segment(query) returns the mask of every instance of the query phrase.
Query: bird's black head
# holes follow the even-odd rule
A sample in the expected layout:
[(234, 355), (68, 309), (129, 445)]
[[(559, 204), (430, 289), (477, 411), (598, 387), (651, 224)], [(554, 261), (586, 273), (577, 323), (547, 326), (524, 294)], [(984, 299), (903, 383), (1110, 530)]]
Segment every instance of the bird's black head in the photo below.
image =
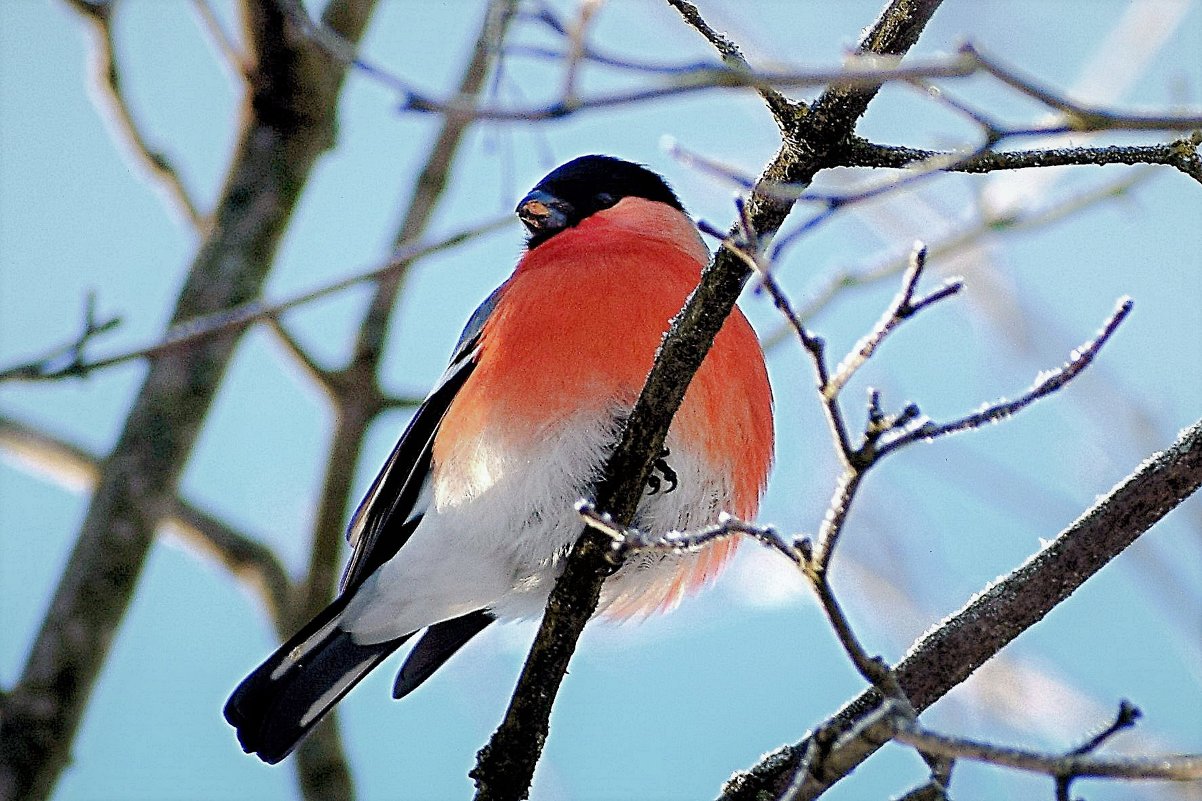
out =
[(683, 212), (683, 206), (663, 178), (643, 166), (610, 156), (586, 155), (566, 163), (545, 176), (518, 205), (516, 211), (529, 233), (527, 246), (533, 248), (565, 229), (576, 225), (593, 214), (613, 206), (625, 197), (637, 197), (664, 203)]

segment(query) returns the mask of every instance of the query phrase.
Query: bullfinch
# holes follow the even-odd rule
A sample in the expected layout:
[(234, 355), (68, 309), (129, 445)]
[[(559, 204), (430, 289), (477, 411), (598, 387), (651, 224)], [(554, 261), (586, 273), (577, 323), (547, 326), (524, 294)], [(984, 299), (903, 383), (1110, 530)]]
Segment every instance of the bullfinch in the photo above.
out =
[[(239, 684), (223, 710), (245, 750), (270, 764), (282, 760), (348, 691), (401, 645), (424, 630), (401, 668), (392, 693), (399, 699), (413, 690), (492, 621), (538, 617), (582, 527), (574, 503), (589, 496), (652, 365), (655, 352), (672, 318), (696, 286), (710, 255), (676, 195), (659, 175), (639, 165), (608, 156), (590, 155), (575, 159), (550, 172), (516, 207), (528, 234), (527, 246), (512, 275), (473, 313), (454, 349), (450, 365), (412, 419), (348, 524), (352, 553), (335, 600)], [(753, 518), (773, 459), (772, 398), (761, 348), (749, 323), (736, 307), (726, 321), (683, 399), (639, 505), (634, 526), (659, 534), (711, 524), (722, 511)], [(693, 553), (633, 555), (604, 585), (598, 612), (626, 619), (668, 609), (716, 574), (738, 545), (732, 538)]]

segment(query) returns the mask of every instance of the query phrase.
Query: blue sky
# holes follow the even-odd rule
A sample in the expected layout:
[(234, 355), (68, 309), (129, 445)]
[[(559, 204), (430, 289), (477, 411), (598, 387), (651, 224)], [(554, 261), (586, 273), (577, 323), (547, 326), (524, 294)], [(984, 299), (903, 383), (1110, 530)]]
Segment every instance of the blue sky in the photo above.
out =
[[(836, 584), (869, 647), (895, 660), (919, 633), (1025, 558), (1197, 415), (1202, 388), (1202, 203), (1197, 184), (1165, 167), (1120, 198), (1029, 233), (991, 237), (933, 270), (967, 275), (966, 295), (907, 325), (848, 388), (849, 412), (871, 383), (893, 404), (914, 399), (939, 420), (1019, 390), (1092, 334), (1122, 294), (1135, 298), (1135, 311), (1089, 375), (1013, 422), (897, 455), (868, 480), (835, 569)], [(817, 723), (862, 687), (798, 579), (749, 545), (718, 585), (665, 619), (588, 629), (558, 703), (535, 798), (710, 798), (727, 776)], [(74, 334), (87, 292), (123, 324), (95, 347), (98, 355), (151, 343), (160, 335), (196, 244), (193, 233), (134, 162), (91, 96), (87, 31), (62, 3), (21, 0), (0, 5), (0, 367), (20, 361)], [(74, 759), (56, 799), (295, 798), (293, 774), (243, 756), (219, 712), (229, 689), (275, 645), (257, 602), (219, 568), (165, 536), (154, 550), (79, 733)], [(956, 731), (1057, 749), (1072, 743), (1129, 697), (1147, 713), (1131, 748), (1202, 751), (1200, 502), (1192, 499), (930, 714), (931, 722)], [(470, 135), (432, 229), (436, 237), (504, 212), (551, 166), (583, 152), (606, 152), (641, 161), (668, 176), (692, 212), (724, 227), (732, 219), (731, 188), (672, 159), (663, 138), (754, 173), (776, 150), (776, 127), (754, 96), (712, 92), (546, 124), (480, 127)], [(966, 38), (1050, 85), (1134, 108), (1197, 102), (1202, 83), (1202, 11), (1195, 2), (963, 2), (947, 1), (917, 50), (942, 53)], [(182, 480), (183, 496), (276, 548), (293, 573), (302, 570), (331, 423), (329, 408), (264, 330), (246, 335)], [(533, 630), (528, 624), (493, 628), (404, 704), (390, 701), (388, 668), (373, 676), (342, 704), (345, 738), (362, 797), (466, 797), (473, 758), (500, 718)], [(370, 267), (385, 258), (402, 203), (436, 120), (398, 114), (387, 90), (353, 74), (340, 107), (339, 144), (314, 171), (266, 289), (276, 299)], [(237, 87), (186, 2), (130, 0), (119, 10), (117, 34), (131, 105), (151, 137), (169, 153), (205, 209), (218, 190), (236, 126)], [(842, 216), (790, 249), (779, 269), (790, 295), (804, 301), (831, 275), (973, 224), (979, 205), (1038, 208), (1135, 174), (1127, 167), (1084, 168), (1039, 176), (951, 177)], [(86, 495), (0, 452), (0, 685), (15, 681), (86, 506)], [(420, 394), (435, 380), (468, 314), (510, 270), (522, 244), (517, 225), (420, 263), (408, 284), (385, 356), (385, 384), (400, 393)], [(778, 463), (761, 517), (789, 531), (814, 531), (832, 487), (834, 464), (804, 358), (789, 343), (769, 353), (779, 422)], [(881, 4), (701, 3), (712, 22), (740, 40), (755, 64), (833, 66)], [(383, 2), (364, 46), (371, 59), (440, 96), (454, 83), (477, 27), (478, 3)], [(144, 370), (129, 364), (76, 381), (0, 387), (0, 412), (102, 453), (112, 445)], [(604, 6), (593, 35), (608, 51), (675, 63), (710, 57), (705, 43), (659, 3), (628, 1)], [(961, 119), (901, 88), (888, 88), (859, 130), (886, 143), (954, 147), (973, 134)], [(344, 357), (367, 295), (356, 289), (290, 313), (286, 321), (321, 361)], [(839, 353), (868, 328), (895, 289), (891, 282), (844, 297), (814, 322)], [(918, 760), (889, 748), (831, 797), (896, 795), (923, 776)], [(513, 62), (496, 102), (531, 103), (554, 98), (560, 76), (544, 61)], [(948, 87), (1008, 120), (1038, 120), (1038, 108), (981, 78)], [(1047, 783), (964, 766), (954, 784), (973, 797), (1003, 798)], [(354, 483), (364, 489), (406, 421), (398, 412), (376, 424)], [(766, 299), (749, 294), (742, 306), (762, 334), (779, 324)], [(585, 92), (629, 84), (631, 77), (595, 69), (585, 74)], [(1090, 799), (1124, 797), (1119, 788), (1087, 787)], [(829, 176), (827, 187), (879, 176)], [(232, 28), (233, 2), (214, 2)], [(519, 41), (544, 41), (526, 27)]]

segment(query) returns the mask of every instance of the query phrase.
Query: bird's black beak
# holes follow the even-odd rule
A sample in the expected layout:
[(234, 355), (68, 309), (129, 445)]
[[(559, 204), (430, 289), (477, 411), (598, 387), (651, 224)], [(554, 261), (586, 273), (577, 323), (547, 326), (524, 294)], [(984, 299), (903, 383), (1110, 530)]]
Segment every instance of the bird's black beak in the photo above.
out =
[(515, 210), (518, 217), (533, 236), (543, 239), (569, 226), (573, 209), (571, 205), (547, 192), (536, 189), (524, 197)]

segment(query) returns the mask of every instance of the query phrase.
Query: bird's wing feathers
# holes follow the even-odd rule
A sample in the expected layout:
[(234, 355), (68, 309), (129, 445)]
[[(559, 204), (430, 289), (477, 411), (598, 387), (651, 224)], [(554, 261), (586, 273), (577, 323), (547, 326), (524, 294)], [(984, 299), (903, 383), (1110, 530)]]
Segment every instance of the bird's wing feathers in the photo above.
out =
[(397, 553), (420, 521), (428, 503), (433, 440), (450, 404), (475, 367), (483, 329), (504, 288), (503, 284), (479, 306), (469, 320), (454, 350), (450, 364), (439, 382), (416, 411), (385, 464), (356, 510), (348, 527), (347, 538), (354, 551), (343, 575), (340, 587), (343, 593), (356, 587), (381, 565)]

